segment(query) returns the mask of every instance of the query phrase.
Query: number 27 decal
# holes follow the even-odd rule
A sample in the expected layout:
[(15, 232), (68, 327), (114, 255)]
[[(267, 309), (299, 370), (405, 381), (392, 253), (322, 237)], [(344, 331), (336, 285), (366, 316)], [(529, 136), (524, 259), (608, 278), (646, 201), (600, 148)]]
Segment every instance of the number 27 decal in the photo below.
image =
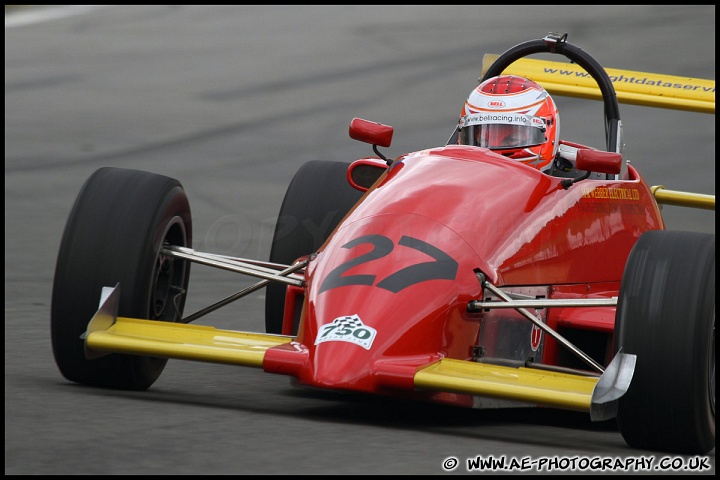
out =
[[(433, 258), (434, 261), (424, 262), (409, 266), (391, 274), (377, 282), (374, 286), (396, 293), (414, 284), (429, 280), (438, 279), (454, 280), (459, 264), (450, 256), (436, 247), (416, 238), (404, 236), (399, 240), (398, 245), (419, 251)], [(357, 285), (373, 285), (376, 279), (376, 275), (365, 274), (343, 275), (347, 271), (356, 266), (379, 259), (391, 253), (395, 245), (390, 238), (380, 235), (367, 235), (356, 238), (345, 244), (342, 248), (350, 249), (363, 244), (369, 244), (373, 246), (372, 250), (364, 254), (349, 260), (332, 270), (322, 282), (319, 293), (342, 286)]]

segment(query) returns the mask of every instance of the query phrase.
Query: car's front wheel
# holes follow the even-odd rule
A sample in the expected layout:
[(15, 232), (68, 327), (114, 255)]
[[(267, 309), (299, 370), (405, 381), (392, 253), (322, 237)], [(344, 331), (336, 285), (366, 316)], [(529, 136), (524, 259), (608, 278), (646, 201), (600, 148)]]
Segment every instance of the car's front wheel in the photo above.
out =
[(161, 253), (162, 244), (190, 247), (192, 240), (191, 214), (188, 200), (180, 182), (166, 176), (135, 170), (115, 168), (101, 168), (92, 174), (84, 184), (69, 215), (59, 249), (52, 293), (51, 320), (51, 340), (56, 363), (64, 377), (71, 381), (92, 386), (145, 391), (156, 380), (165, 367), (167, 359), (121, 354), (112, 354), (91, 360), (86, 358), (82, 336), (86, 330), (87, 324), (98, 308), (102, 287), (120, 285), (119, 316), (173, 322), (181, 318), (187, 291), (190, 267), (189, 262), (168, 257)]
[(621, 285), (616, 316), (615, 350), (637, 355), (636, 368), (628, 391), (619, 401), (617, 419), (621, 434), (629, 445), (636, 448), (686, 454), (704, 454), (715, 448), (715, 236), (711, 234), (670, 231), (651, 231), (643, 234), (630, 253)]

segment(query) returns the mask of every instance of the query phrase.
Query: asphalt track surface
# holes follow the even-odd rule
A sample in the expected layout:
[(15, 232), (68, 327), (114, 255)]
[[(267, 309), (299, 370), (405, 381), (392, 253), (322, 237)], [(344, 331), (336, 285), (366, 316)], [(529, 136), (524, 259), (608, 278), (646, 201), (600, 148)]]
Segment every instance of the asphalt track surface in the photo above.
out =
[[(477, 82), (483, 53), (499, 53), (518, 43), (559, 30), (607, 67), (715, 79), (715, 6), (551, 6), (547, 7), (419, 6), (113, 6), (23, 22), (6, 15), (5, 44), (5, 474), (444, 474), (443, 460), (455, 456), (461, 464), (451, 473), (467, 473), (465, 459), (478, 457), (548, 459), (665, 457), (628, 449), (613, 422), (590, 423), (584, 415), (548, 410), (473, 411), (303, 390), (292, 386), (287, 378), (252, 369), (171, 360), (158, 381), (146, 393), (96, 390), (67, 382), (55, 367), (49, 339), (49, 311), (54, 267), (65, 220), (84, 180), (100, 166), (134, 167), (175, 177), (184, 184), (193, 210), (195, 248), (266, 260), (272, 227), (289, 180), (302, 163), (316, 159), (349, 161), (372, 154), (370, 146), (351, 140), (346, 133), (352, 117), (362, 117), (395, 126), (394, 144), (384, 151), (391, 156), (445, 144), (465, 98)], [(651, 185), (715, 194), (715, 116), (621, 105), (629, 158)], [(603, 147), (601, 103), (557, 98), (562, 113), (562, 138)], [(198, 321), (223, 328), (263, 331), (263, 298), (260, 292)], [(187, 313), (239, 290), (236, 275), (194, 268)], [(664, 207), (668, 228), (715, 232), (715, 212)], [(715, 474), (715, 450), (707, 458), (710, 470), (677, 472)], [(624, 473), (661, 473), (665, 470), (630, 470)]]

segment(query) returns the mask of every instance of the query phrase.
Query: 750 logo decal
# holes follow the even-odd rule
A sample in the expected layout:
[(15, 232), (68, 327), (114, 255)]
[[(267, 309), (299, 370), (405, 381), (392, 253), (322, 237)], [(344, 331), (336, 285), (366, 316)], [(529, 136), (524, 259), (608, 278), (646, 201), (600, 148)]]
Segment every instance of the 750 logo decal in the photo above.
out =
[(374, 328), (364, 325), (358, 315), (337, 317), (333, 322), (322, 326), (316, 339), (315, 345), (328, 341), (342, 341), (356, 344), (369, 351), (377, 332)]
[(420, 263), (406, 267), (382, 279), (375, 284), (376, 276), (368, 274), (343, 275), (346, 271), (356, 266), (379, 259), (391, 253), (395, 246), (391, 239), (382, 235), (368, 235), (355, 238), (341, 247), (348, 249), (368, 243), (374, 247), (371, 251), (347, 261), (331, 271), (322, 282), (319, 293), (338, 287), (352, 285), (374, 285), (395, 293), (414, 284), (428, 280), (439, 279), (453, 280), (456, 276), (458, 264), (453, 258), (438, 248), (414, 237), (404, 236), (399, 240), (398, 245), (419, 251), (431, 257), (434, 261)]

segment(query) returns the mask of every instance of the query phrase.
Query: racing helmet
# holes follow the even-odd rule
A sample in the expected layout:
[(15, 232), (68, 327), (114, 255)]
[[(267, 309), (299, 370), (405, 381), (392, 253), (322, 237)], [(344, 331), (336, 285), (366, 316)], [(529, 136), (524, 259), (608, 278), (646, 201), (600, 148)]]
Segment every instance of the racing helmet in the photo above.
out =
[(504, 75), (491, 78), (481, 83), (470, 93), (461, 112), (458, 128), (458, 143), (488, 148), (496, 152), (540, 170), (551, 164), (557, 153), (559, 142), (559, 118), (556, 105), (547, 91), (535, 82), (523, 77), (508, 75)]

